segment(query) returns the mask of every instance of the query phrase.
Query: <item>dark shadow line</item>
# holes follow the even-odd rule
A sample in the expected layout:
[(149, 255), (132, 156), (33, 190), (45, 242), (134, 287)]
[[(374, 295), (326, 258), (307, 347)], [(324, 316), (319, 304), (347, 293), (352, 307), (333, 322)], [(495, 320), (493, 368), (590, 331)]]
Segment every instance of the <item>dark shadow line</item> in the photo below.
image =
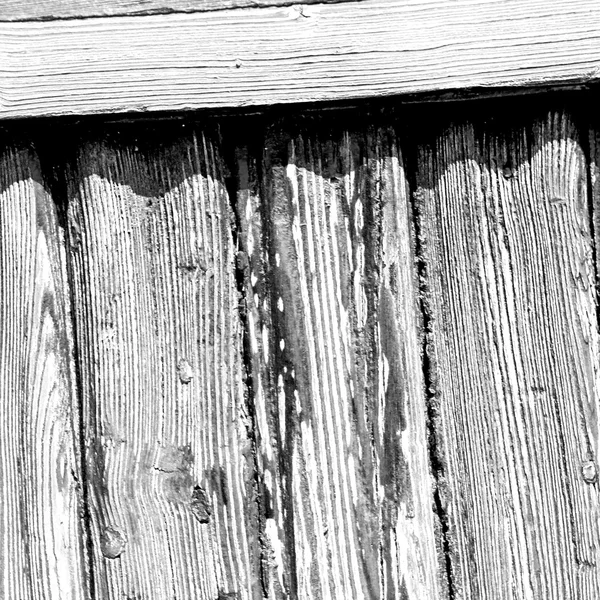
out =
[(421, 224), (422, 214), (419, 203), (418, 168), (419, 168), (418, 147), (431, 141), (417, 129), (420, 119), (412, 119), (415, 125), (398, 132), (404, 161), (413, 229), (413, 244), (415, 256), (415, 267), (418, 286), (418, 302), (421, 320), (421, 355), (426, 407), (427, 444), (430, 469), (434, 484), (432, 492), (433, 510), (439, 523), (439, 535), (442, 548), (448, 600), (454, 600), (456, 595), (450, 538), (449, 517), (439, 489), (445, 486), (445, 461), (438, 433), (439, 403), (436, 367), (432, 355), (434, 351), (432, 338), (433, 332), (433, 320), (429, 303), (430, 292), (428, 282), (428, 271)]
[[(269, 598), (269, 574), (265, 567), (270, 561), (263, 543), (266, 532), (264, 497), (258, 458), (258, 444), (256, 436), (258, 429), (254, 380), (255, 376), (253, 363), (248, 308), (248, 295), (251, 288), (249, 281), (249, 260), (242, 241), (242, 220), (237, 198), (241, 190), (238, 165), (239, 132), (225, 127), (220, 139), (221, 158), (225, 167), (225, 182), (232, 219), (231, 233), (235, 254), (234, 276), (239, 299), (238, 306), (238, 314), (242, 330), (241, 364), (245, 403), (250, 423), (247, 433), (252, 451), (253, 467), (252, 483), (254, 488), (257, 517), (256, 529), (259, 543), (258, 568), (262, 598)], [(253, 140), (257, 148), (262, 147), (263, 139), (262, 134), (258, 140)], [(251, 157), (250, 153), (254, 148), (248, 148), (248, 162)]]

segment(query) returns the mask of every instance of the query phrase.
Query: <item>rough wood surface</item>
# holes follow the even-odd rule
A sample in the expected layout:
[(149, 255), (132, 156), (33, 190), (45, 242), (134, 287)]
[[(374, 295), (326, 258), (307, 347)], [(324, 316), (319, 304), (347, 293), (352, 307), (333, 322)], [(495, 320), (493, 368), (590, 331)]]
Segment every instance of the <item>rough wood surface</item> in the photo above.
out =
[(394, 94), (488, 86), (507, 87), (597, 81), (600, 70), (600, 14), (595, 0), (553, 0), (550, 6), (546, 0), (450, 0), (366, 0), (358, 2), (288, 6), (199, 13), (0, 24), (0, 118), (35, 116), (230, 107), (384, 96)]
[[(252, 7), (289, 6), (293, 4), (304, 5), (314, 4), (324, 0), (305, 0), (296, 3), (291, 0), (98, 0), (37, 0), (33, 2), (24, 2), (20, 0), (0, 0), (0, 22), (69, 19), (77, 19), (93, 17), (109, 17), (130, 15), (166, 14), (176, 12), (188, 13)], [(325, 0), (326, 3), (331, 2), (356, 1), (358, 0)]]
[(423, 145), (419, 155), (417, 196), (421, 242), (427, 269), (430, 371), (440, 452), (442, 501), (445, 506), (455, 598), (590, 600), (597, 598), (600, 587), (600, 546), (598, 486), (598, 330), (595, 280), (587, 194), (585, 157), (570, 116), (554, 111), (545, 118), (496, 132), (492, 125), (478, 126), (463, 122), (443, 131), (431, 145)]
[(202, 134), (188, 135), (172, 142), (157, 133), (144, 140), (85, 143), (70, 176), (69, 232), (73, 258), (77, 336), (80, 351), (96, 598), (109, 600), (127, 598), (197, 600), (260, 598), (257, 540), (252, 459), (241, 369), (241, 340), (229, 206), (219, 158), (211, 141)]
[(426, 433), (426, 406), (421, 361), (413, 241), (404, 166), (394, 133), (388, 130), (366, 133), (323, 133), (318, 136), (306, 132), (290, 138), (272, 131), (262, 164), (247, 150), (238, 152), (240, 190), (237, 201), (244, 261), (247, 305), (248, 351), (251, 358), (255, 410), (257, 457), (265, 522), (265, 547), (271, 559), (263, 565), (269, 598), (332, 598), (446, 598), (445, 568), (439, 568)]
[(38, 158), (29, 148), (4, 146), (0, 155), (0, 598), (25, 600), (84, 600), (88, 598), (84, 535), (81, 517), (82, 499), (78, 452), (78, 422), (72, 355), (72, 341), (65, 271), (66, 267), (63, 232), (58, 223), (56, 208), (42, 181)]

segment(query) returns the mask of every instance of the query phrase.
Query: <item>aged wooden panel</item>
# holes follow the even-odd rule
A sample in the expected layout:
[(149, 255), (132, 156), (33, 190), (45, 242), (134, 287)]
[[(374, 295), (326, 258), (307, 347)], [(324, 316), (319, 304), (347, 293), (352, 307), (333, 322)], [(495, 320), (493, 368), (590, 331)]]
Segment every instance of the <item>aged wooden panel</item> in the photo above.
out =
[(82, 495), (78, 453), (78, 421), (68, 296), (66, 287), (64, 237), (58, 221), (56, 208), (41, 178), (38, 157), (26, 146), (10, 146), (5, 144), (0, 154), (0, 597), (23, 600), (84, 600), (88, 598), (84, 532), (81, 519)]
[(254, 473), (241, 369), (241, 340), (229, 206), (219, 157), (211, 141), (201, 133), (170, 140), (158, 133), (145, 140), (84, 143), (70, 177), (70, 243), (75, 275), (76, 319), (82, 369), (83, 397), (96, 598), (115, 599), (122, 598), (212, 600), (219, 598), (260, 598), (258, 551), (253, 480)]
[(408, 196), (403, 161), (392, 130), (327, 133), (322, 127), (320, 135), (305, 132), (288, 138), (283, 132), (270, 132), (263, 162), (244, 149), (237, 152), (240, 188), (237, 206), (245, 263), (248, 339), (254, 397), (258, 465), (265, 522), (265, 544), (272, 559), (263, 567), (270, 598), (446, 598), (445, 570), (439, 568), (426, 433), (426, 409), (420, 350), (416, 276)]
[(593, 600), (600, 590), (598, 508), (598, 337), (593, 250), (588, 212), (585, 157), (570, 115), (552, 111), (547, 117), (495, 131), (491, 125), (479, 126), (466, 122), (450, 127), (420, 149), (417, 196), (421, 239), (428, 285), (429, 345), (433, 398), (438, 414), (436, 425), (442, 453), (441, 487), (447, 518), (455, 598), (531, 599), (536, 598)]
[[(123, 15), (135, 15), (164, 14), (176, 12), (190, 13), (238, 8), (278, 6), (288, 6), (295, 3), (289, 0), (99, 0), (36, 0), (36, 2), (23, 2), (19, 0), (3, 0), (0, 4), (0, 21), (8, 22), (13, 21), (50, 20), (63, 19), (77, 19), (93, 17), (111, 17)], [(305, 5), (327, 2), (358, 1), (356, 0), (303, 0), (300, 4)]]
[(475, 86), (516, 86), (597, 81), (600, 70), (600, 14), (595, 0), (553, 0), (551, 9), (546, 0), (455, 0), (446, 2), (435, 0), (366, 0), (362, 1), (180, 14), (0, 24), (0, 118), (53, 115), (192, 109), (207, 107), (231, 107), (383, 96), (402, 93), (471, 88)]

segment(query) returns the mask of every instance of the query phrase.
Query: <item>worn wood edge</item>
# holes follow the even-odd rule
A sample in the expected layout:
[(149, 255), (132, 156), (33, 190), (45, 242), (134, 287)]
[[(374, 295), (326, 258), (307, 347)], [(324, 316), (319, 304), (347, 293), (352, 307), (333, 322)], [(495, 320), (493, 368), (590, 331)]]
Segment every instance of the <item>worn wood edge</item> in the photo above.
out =
[(282, 122), (291, 118), (300, 119), (326, 117), (326, 122), (357, 118), (383, 124), (397, 121), (400, 115), (402, 119), (411, 118), (413, 114), (423, 114), (424, 109), (431, 115), (441, 115), (434, 110), (437, 103), (444, 112), (468, 111), (480, 101), (485, 101), (488, 110), (495, 110), (501, 103), (504, 110), (507, 106), (521, 113), (523, 105), (536, 106), (542, 97), (551, 103), (568, 105), (595, 102), (600, 90), (600, 86), (593, 82), (588, 84), (547, 85), (507, 88), (496, 87), (484, 88), (469, 88), (439, 92), (427, 92), (397, 95), (381, 98), (360, 98), (338, 101), (304, 102), (274, 105), (258, 105), (247, 107), (235, 107), (211, 108), (186, 111), (160, 111), (145, 113), (130, 112), (49, 117), (25, 117), (0, 119), (0, 132), (26, 131), (32, 129), (39, 139), (64, 135), (66, 126), (81, 135), (98, 135), (109, 127), (117, 127), (120, 132), (143, 125), (145, 129), (161, 127), (192, 128), (216, 127), (226, 139), (239, 139), (240, 129), (256, 131), (256, 127), (268, 128), (269, 124)]
[(586, 85), (597, 82), (600, 71), (600, 14), (591, 0), (575, 4), (567, 0), (557, 0), (549, 12), (540, 0), (523, 3), (507, 0), (501, 12), (496, 2), (459, 0), (450, 3), (380, 0), (356, 2), (223, 10), (215, 12), (0, 24), (0, 52), (5, 56), (0, 71), (0, 118), (189, 110), (208, 108), (236, 108), (307, 102), (322, 102), (482, 88), (510, 89), (541, 86)]

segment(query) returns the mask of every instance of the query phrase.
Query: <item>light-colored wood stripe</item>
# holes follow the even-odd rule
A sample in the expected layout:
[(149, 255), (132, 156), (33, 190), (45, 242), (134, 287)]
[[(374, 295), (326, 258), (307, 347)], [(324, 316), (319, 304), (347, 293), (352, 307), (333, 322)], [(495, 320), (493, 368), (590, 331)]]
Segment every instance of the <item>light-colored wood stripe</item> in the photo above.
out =
[(554, 112), (521, 126), (508, 124), (483, 127), (464, 122), (449, 128), (420, 150), (417, 197), (428, 284), (433, 401), (440, 413), (436, 426), (443, 444), (442, 490), (448, 519), (455, 598), (593, 600), (600, 590), (597, 474), (598, 464), (598, 387), (599, 357), (596, 289), (588, 207), (585, 157), (570, 115)]
[[(258, 466), (262, 478), (266, 544), (271, 558), (265, 569), (270, 597), (327, 598), (446, 598), (445, 581), (438, 564), (426, 437), (426, 414), (418, 329), (418, 301), (407, 189), (403, 163), (393, 131), (364, 133), (302, 134), (285, 143), (286, 133), (273, 131), (267, 140), (264, 164), (259, 169), (251, 153), (239, 151), (239, 191), (237, 209), (241, 224), (241, 243), (248, 257), (246, 273), (247, 318), (253, 379)], [(257, 173), (264, 173), (261, 194)]]
[(247, 599), (260, 597), (256, 534), (248, 514), (253, 504), (253, 460), (247, 430), (241, 369), (241, 340), (229, 206), (219, 157), (210, 140), (200, 133), (172, 141), (151, 134), (145, 142), (91, 142), (81, 147), (71, 175), (70, 241), (75, 273), (76, 314), (82, 370), (95, 570), (96, 598), (177, 598), (181, 600)]
[(74, 372), (63, 231), (58, 223), (56, 208), (42, 180), (37, 155), (26, 146), (14, 147), (5, 143), (0, 156), (0, 597), (24, 600), (84, 600), (89, 599), (82, 513), (82, 493), (77, 429), (79, 424)]
[(487, 86), (506, 87), (596, 81), (600, 70), (600, 15), (595, 0), (553, 0), (550, 6), (546, 0), (455, 0), (451, 2), (436, 0), (365, 0), (361, 2), (231, 10), (203, 13), (0, 24), (0, 118), (35, 116), (213, 108), (386, 96), (395, 94)]

